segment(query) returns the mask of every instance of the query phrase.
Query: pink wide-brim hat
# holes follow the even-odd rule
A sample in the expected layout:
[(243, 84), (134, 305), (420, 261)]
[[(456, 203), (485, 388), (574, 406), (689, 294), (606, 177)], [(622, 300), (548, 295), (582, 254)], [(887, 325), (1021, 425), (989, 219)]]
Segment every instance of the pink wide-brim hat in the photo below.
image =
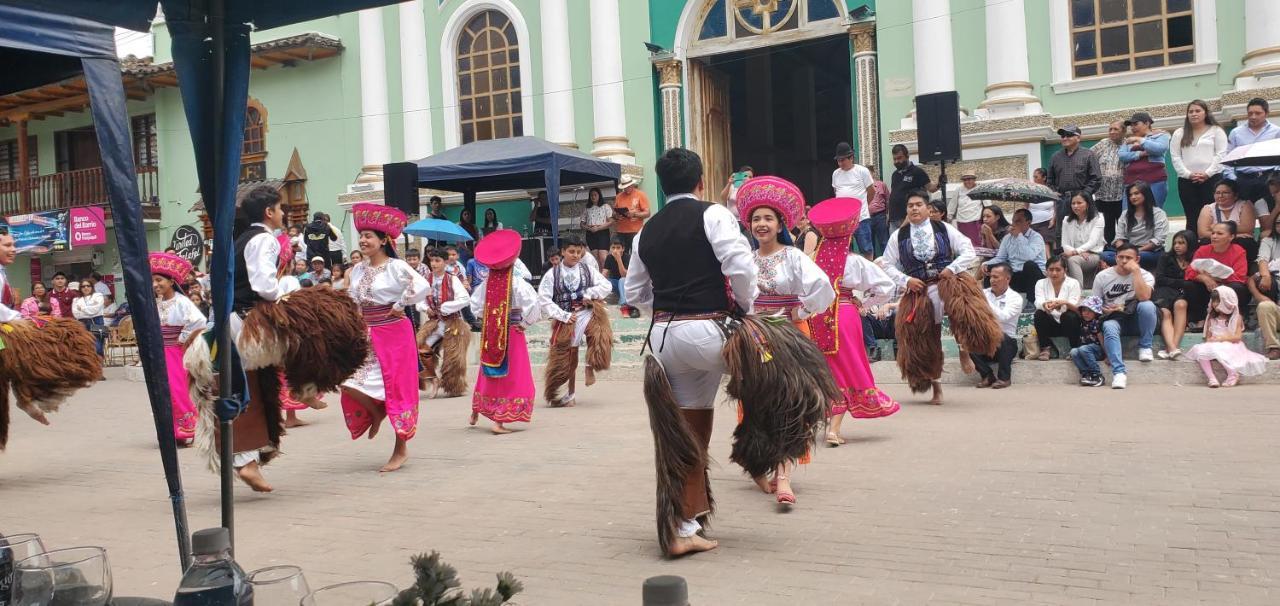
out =
[(857, 228), (862, 205), (862, 201), (855, 198), (830, 198), (819, 203), (809, 210), (809, 220), (812, 227), (824, 238), (837, 238), (851, 236)]
[(373, 230), (384, 234), (393, 240), (398, 238), (407, 224), (407, 217), (403, 212), (395, 208), (379, 204), (366, 202), (353, 205), (353, 214), (354, 224), (357, 231)]
[(476, 246), (474, 254), (475, 259), (480, 263), (491, 269), (501, 269), (513, 265), (522, 249), (522, 238), (518, 232), (508, 229), (497, 230), (482, 238)]
[(149, 255), (150, 268), (152, 274), (164, 276), (179, 284), (185, 283), (193, 268), (191, 263), (184, 258), (172, 253), (153, 253)]
[(295, 251), (293, 250), (292, 241), (286, 232), (277, 237), (280, 248), (280, 252), (278, 256), (278, 267), (288, 267), (295, 256)]
[(760, 207), (771, 208), (778, 212), (786, 227), (794, 227), (805, 212), (804, 196), (796, 185), (782, 178), (771, 176), (760, 176), (748, 180), (737, 190), (736, 199), (740, 223), (749, 227), (752, 213)]

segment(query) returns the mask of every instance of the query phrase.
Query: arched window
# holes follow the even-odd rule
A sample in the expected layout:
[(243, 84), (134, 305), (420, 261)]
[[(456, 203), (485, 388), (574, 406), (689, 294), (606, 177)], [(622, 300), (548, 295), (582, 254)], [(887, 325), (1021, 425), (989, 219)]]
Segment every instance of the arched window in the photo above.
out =
[(497, 10), (488, 10), (477, 14), (468, 21), (459, 35), (456, 59), (461, 143), (523, 135), (519, 46), (515, 28), (507, 16)]
[(241, 182), (261, 181), (266, 179), (265, 170), (265, 159), (267, 155), (267, 149), (265, 143), (265, 134), (267, 130), (266, 111), (260, 102), (255, 99), (249, 99), (245, 117), (241, 164)]
[(843, 3), (837, 0), (709, 0), (702, 10), (702, 20), (698, 32), (697, 41), (728, 41), (804, 28), (813, 23), (836, 19), (841, 16)]

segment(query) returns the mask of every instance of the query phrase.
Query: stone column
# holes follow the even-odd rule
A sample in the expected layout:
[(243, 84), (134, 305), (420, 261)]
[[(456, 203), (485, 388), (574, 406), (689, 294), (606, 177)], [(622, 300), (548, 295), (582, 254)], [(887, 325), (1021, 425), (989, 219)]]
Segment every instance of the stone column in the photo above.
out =
[(590, 0), (590, 31), (591, 68), (593, 99), (594, 147), (591, 153), (598, 157), (608, 158), (623, 164), (635, 164), (635, 153), (629, 147), (629, 142), (626, 132), (626, 124), (621, 45), (621, 31), (618, 0)]
[(567, 0), (541, 0), (540, 5), (542, 34), (542, 69), (543, 79), (545, 136), (547, 140), (571, 148), (577, 148), (574, 117), (571, 52), (569, 46)]
[(986, 29), (985, 28), (987, 78), (986, 97), (979, 107), (1000, 113), (1040, 113), (1040, 105), (1029, 78), (1025, 11), (1024, 0), (986, 0), (985, 5)]
[(384, 45), (384, 29), (379, 8), (361, 10), (358, 14), (360, 79), (361, 93), (362, 161), (364, 165), (361, 181), (381, 181), (382, 165), (391, 161), (386, 64)]
[(1257, 88), (1274, 84), (1269, 83), (1265, 85), (1260, 81), (1264, 78), (1280, 76), (1280, 28), (1275, 27), (1280, 21), (1280, 2), (1264, 0), (1245, 0), (1245, 53), (1243, 57), (1244, 69), (1236, 76), (1236, 89), (1241, 90)]
[(952, 40), (950, 0), (912, 0), (912, 28), (915, 95), (956, 90)]
[(682, 63), (673, 57), (668, 56), (660, 58), (655, 58), (654, 63), (659, 75), (659, 88), (662, 113), (662, 143), (664, 151), (673, 148), (682, 146), (682, 102), (681, 98), (682, 84)]
[(412, 0), (399, 5), (402, 99), (404, 115), (404, 160), (411, 161), (427, 157), (434, 152), (432, 134), (427, 57), (427, 43), (425, 23), (421, 0)]
[(849, 28), (849, 33), (853, 46), (858, 138), (857, 144), (858, 162), (864, 166), (876, 166), (879, 175), (885, 173), (881, 165), (877, 54), (875, 38), (875, 21), (856, 23)]

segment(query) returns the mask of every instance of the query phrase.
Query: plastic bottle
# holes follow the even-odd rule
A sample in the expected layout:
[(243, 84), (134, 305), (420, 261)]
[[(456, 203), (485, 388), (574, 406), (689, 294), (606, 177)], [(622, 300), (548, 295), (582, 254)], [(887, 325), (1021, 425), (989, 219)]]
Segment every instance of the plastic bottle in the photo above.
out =
[(253, 606), (253, 591), (242, 568), (230, 556), (230, 535), (227, 529), (219, 527), (197, 531), (192, 537), (193, 562), (183, 576), (173, 602), (174, 606)]

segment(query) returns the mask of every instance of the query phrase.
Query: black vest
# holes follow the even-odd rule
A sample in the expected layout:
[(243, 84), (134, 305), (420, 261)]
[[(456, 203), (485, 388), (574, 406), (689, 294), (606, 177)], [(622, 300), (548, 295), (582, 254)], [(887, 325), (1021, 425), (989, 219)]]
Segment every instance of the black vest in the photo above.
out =
[(916, 258), (911, 239), (911, 223), (905, 222), (898, 232), (899, 260), (903, 268), (903, 273), (926, 282), (932, 282), (954, 261), (949, 234), (945, 226), (940, 222), (930, 220), (933, 230), (935, 250), (933, 258), (928, 260), (921, 260)]
[(262, 299), (252, 288), (249, 281), (245, 256), (245, 250), (250, 240), (257, 235), (268, 233), (264, 226), (254, 225), (249, 228), (236, 239), (234, 247), (236, 258), (234, 273), (234, 289), (233, 312), (242, 312), (252, 308), (254, 304)]
[(650, 274), (653, 285), (655, 311), (687, 314), (726, 311), (730, 309), (729, 295), (721, 266), (706, 235), (702, 216), (712, 204), (690, 198), (681, 198), (668, 203), (647, 221), (642, 232), (639, 256)]

